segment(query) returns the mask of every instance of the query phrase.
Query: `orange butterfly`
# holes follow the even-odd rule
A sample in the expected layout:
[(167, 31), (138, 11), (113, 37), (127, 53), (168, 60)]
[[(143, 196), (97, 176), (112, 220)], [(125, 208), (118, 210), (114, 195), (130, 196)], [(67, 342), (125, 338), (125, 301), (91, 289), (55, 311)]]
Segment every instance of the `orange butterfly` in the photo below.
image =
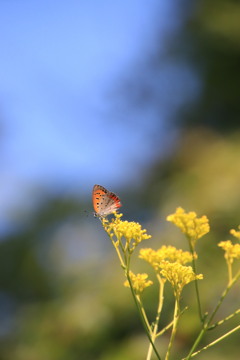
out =
[(105, 217), (110, 214), (116, 211), (118, 211), (116, 210), (122, 206), (122, 205), (118, 196), (112, 192), (109, 191), (102, 186), (98, 185), (94, 185), (92, 194), (92, 198), (94, 211), (94, 215), (101, 218)]

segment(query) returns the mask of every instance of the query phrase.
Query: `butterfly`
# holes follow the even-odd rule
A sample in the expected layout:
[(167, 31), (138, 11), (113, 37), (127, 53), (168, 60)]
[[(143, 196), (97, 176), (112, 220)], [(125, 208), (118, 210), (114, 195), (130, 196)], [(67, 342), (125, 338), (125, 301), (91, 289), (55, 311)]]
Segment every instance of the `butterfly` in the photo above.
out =
[(94, 211), (94, 216), (101, 218), (103, 218), (112, 213), (122, 206), (122, 205), (118, 196), (112, 192), (108, 191), (107, 189), (100, 185), (94, 185), (92, 194), (92, 198)]

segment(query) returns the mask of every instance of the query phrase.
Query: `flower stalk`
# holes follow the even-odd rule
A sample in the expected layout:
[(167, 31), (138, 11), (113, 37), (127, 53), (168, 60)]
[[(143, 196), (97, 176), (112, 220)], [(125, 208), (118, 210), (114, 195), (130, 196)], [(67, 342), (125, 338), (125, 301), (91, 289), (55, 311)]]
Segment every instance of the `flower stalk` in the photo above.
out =
[[(159, 295), (157, 312), (152, 333), (152, 339), (153, 343), (155, 342), (157, 335), (158, 328), (160, 319), (160, 317), (163, 305), (164, 295), (164, 287), (165, 283), (159, 274), (157, 274), (157, 278), (159, 283)], [(149, 346), (149, 347), (146, 360), (150, 360), (152, 355), (153, 347), (151, 343)]]
[(179, 301), (178, 297), (176, 297), (175, 302), (174, 314), (173, 319), (173, 325), (170, 339), (166, 355), (165, 360), (169, 360), (171, 349), (172, 349), (174, 340), (176, 335), (177, 329), (178, 324), (180, 316), (180, 312)]
[[(149, 321), (142, 299), (142, 294), (149, 286), (153, 285), (153, 281), (148, 278), (148, 274), (144, 273), (139, 273), (135, 274), (130, 268), (131, 258), (139, 244), (151, 237), (137, 222), (121, 221), (122, 214), (114, 213), (114, 218), (110, 221), (100, 217), (100, 219), (105, 230), (110, 238), (115, 250), (126, 279), (124, 286), (129, 287), (149, 342), (146, 360), (151, 360), (154, 352), (158, 360), (162, 360), (160, 356), (155, 344), (156, 340), (162, 336), (169, 328), (171, 331), (170, 338), (164, 360), (170, 360), (172, 354), (179, 324), (180, 318), (187, 308), (181, 311), (180, 306), (180, 301), (184, 287), (191, 282), (194, 281), (195, 290), (198, 312), (200, 320), (200, 328), (199, 333), (188, 354), (183, 360), (188, 360), (218, 343), (240, 329), (240, 325), (234, 328), (207, 345), (197, 350), (201, 341), (208, 331), (220, 326), (240, 313), (240, 308), (223, 319), (213, 324), (214, 318), (229, 292), (240, 277), (240, 268), (234, 275), (233, 270), (233, 262), (240, 259), (240, 243), (234, 244), (229, 240), (220, 242), (218, 245), (224, 250), (224, 257), (226, 261), (228, 274), (228, 280), (225, 288), (211, 313), (206, 313), (203, 315), (198, 281), (203, 279), (203, 274), (197, 274), (196, 267), (196, 262), (197, 258), (196, 247), (198, 240), (208, 233), (210, 229), (208, 220), (206, 216), (198, 217), (195, 212), (186, 213), (184, 209), (178, 207), (175, 213), (168, 216), (166, 219), (176, 225), (185, 235), (188, 241), (189, 251), (185, 251), (176, 248), (170, 245), (163, 245), (157, 251), (150, 248), (141, 248), (139, 254), (139, 258), (145, 261), (153, 268), (159, 289), (158, 294), (158, 303), (155, 318), (153, 322)], [(173, 319), (163, 328), (159, 330), (160, 324), (161, 314), (164, 302), (165, 282), (170, 282), (175, 300)], [(232, 229), (230, 232), (239, 242), (240, 238), (240, 226), (237, 231)]]

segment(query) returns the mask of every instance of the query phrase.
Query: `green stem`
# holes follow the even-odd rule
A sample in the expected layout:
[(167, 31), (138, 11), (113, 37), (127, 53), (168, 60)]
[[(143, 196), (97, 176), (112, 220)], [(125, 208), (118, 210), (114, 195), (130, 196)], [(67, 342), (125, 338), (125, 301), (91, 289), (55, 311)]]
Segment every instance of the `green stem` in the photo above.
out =
[(151, 326), (150, 326), (145, 310), (141, 301), (141, 300), (140, 296), (135, 294), (140, 307), (141, 308), (141, 312), (147, 326), (149, 333), (152, 334)]
[(156, 334), (156, 337), (158, 337), (164, 334), (168, 329), (172, 327), (173, 324), (173, 320), (160, 331)]
[[(164, 295), (163, 297), (164, 291), (164, 282), (158, 273), (157, 275), (156, 275), (159, 282), (159, 299), (156, 317), (155, 319), (154, 326), (152, 333), (152, 339), (153, 343), (154, 343), (157, 336), (157, 333), (160, 317), (163, 305), (163, 303)], [(149, 347), (146, 360), (150, 360), (152, 355), (153, 347), (151, 343), (149, 346)]]
[(187, 357), (183, 359), (188, 360), (189, 360), (194, 352), (196, 348), (200, 342), (205, 333), (207, 329), (204, 326), (200, 332), (191, 349)]
[[(173, 323), (173, 321), (172, 321), (167, 325), (160, 331), (156, 334), (156, 337), (158, 337), (165, 333), (168, 329), (172, 327)], [(188, 307), (186, 307), (181, 311), (180, 316), (186, 311)]]
[(232, 262), (228, 260), (227, 263), (228, 270), (229, 284), (232, 282)]
[[(204, 322), (204, 318), (202, 314), (201, 305), (199, 290), (198, 285), (198, 280), (196, 279), (194, 280), (195, 286), (195, 288), (197, 300), (198, 309), (199, 317), (202, 323)], [(192, 243), (191, 238), (188, 237), (188, 240), (190, 251), (192, 255), (192, 265), (194, 273), (197, 274), (196, 269), (196, 263), (194, 257), (194, 249)]]
[[(235, 332), (239, 330), (240, 330), (240, 325), (238, 325), (238, 326), (234, 328), (225, 334), (209, 344), (199, 350), (191, 355), (191, 358), (199, 354), (201, 351), (206, 350), (216, 344), (223, 340), (230, 335)], [(182, 360), (186, 360), (189, 358), (186, 358)]]
[(141, 320), (148, 338), (151, 344), (156, 355), (158, 360), (161, 360), (161, 358), (156, 348), (152, 339), (152, 334), (150, 326), (146, 316), (145, 311), (143, 311), (143, 308), (141, 302), (140, 303), (135, 293), (132, 283), (129, 273), (130, 260), (130, 256), (128, 256), (127, 261), (127, 265), (125, 273), (128, 280), (133, 298), (136, 306), (139, 312)]
[(121, 238), (117, 240), (119, 240), (119, 244), (121, 248), (123, 254), (125, 255), (125, 252), (126, 254), (125, 248), (122, 243), (121, 239)]
[(212, 325), (208, 327), (208, 330), (211, 330), (218, 326), (222, 325), (225, 322), (229, 320), (240, 313), (240, 309), (236, 310), (236, 311), (225, 318)]
[(124, 261), (118, 246), (114, 241), (111, 236), (105, 229), (104, 222), (103, 224), (103, 219), (100, 219), (104, 229), (108, 234), (116, 250), (118, 257), (120, 261), (121, 267), (125, 270), (125, 274), (128, 280), (133, 298), (136, 306), (139, 312), (141, 320), (148, 338), (152, 346), (158, 360), (162, 360), (156, 348), (152, 339), (152, 331), (150, 326), (144, 309), (140, 299), (135, 293), (129, 273), (130, 269), (130, 258), (132, 251), (131, 252), (129, 248), (123, 246), (121, 239), (118, 239), (118, 243), (121, 248), (124, 257)]
[(167, 351), (166, 355), (165, 360), (169, 360), (170, 353), (172, 348), (173, 344), (176, 334), (178, 323), (180, 317), (179, 300), (178, 296), (176, 296), (174, 312), (173, 322), (173, 326), (171, 335)]
[(223, 292), (215, 308), (212, 313), (209, 317), (207, 321), (203, 324), (203, 327), (199, 334), (190, 351), (187, 357), (186, 356), (186, 360), (190, 359), (196, 348), (200, 342), (202, 338), (206, 332), (210, 327), (209, 326), (220, 307), (224, 299), (228, 293), (231, 288), (238, 279), (240, 276), (240, 271), (239, 271), (232, 280), (232, 281), (226, 288)]
[(122, 256), (120, 252), (119, 248), (114, 241), (115, 240), (110, 239), (112, 240), (113, 247), (114, 246), (117, 253), (118, 257), (120, 261), (121, 266), (124, 270), (126, 268), (126, 264), (124, 262), (122, 258)]
[(210, 324), (218, 310), (222, 303), (222, 302), (230, 289), (230, 288), (228, 285), (227, 287), (222, 294), (216, 306), (208, 320), (204, 325), (203, 323), (203, 327), (199, 334), (190, 351), (186, 359), (190, 359), (195, 350), (203, 337), (208, 329), (209, 324)]
[(219, 309), (224, 299), (234, 284), (238, 279), (240, 275), (240, 271), (232, 280), (227, 286), (225, 290), (223, 292), (216, 306), (208, 320), (207, 325), (209, 325), (212, 321), (214, 317)]

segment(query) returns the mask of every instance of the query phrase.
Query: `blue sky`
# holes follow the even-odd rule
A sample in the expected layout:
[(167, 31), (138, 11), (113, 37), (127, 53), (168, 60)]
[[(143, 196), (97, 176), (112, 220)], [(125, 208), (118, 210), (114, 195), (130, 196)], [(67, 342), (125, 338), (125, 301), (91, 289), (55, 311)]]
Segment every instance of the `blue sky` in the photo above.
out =
[[(176, 25), (174, 8), (171, 1), (160, 4), (158, 0), (121, 0), (87, 1), (27, 0), (17, 1), (9, 0), (0, 2), (0, 102), (1, 168), (0, 209), (3, 219), (18, 204), (26, 205), (32, 201), (31, 189), (48, 187), (53, 190), (83, 194), (90, 193), (94, 183), (99, 183), (112, 189), (134, 180), (154, 155), (154, 149), (145, 135), (153, 125), (155, 115), (149, 111), (145, 113), (127, 111), (121, 104), (122, 93), (118, 89), (118, 85), (131, 74), (131, 69), (138, 65), (155, 46), (156, 36), (161, 48), (161, 39), (163, 44), (165, 37)], [(167, 111), (163, 108), (163, 114), (158, 114), (159, 120), (164, 120)], [(134, 116), (134, 121), (131, 126), (131, 121)]]

